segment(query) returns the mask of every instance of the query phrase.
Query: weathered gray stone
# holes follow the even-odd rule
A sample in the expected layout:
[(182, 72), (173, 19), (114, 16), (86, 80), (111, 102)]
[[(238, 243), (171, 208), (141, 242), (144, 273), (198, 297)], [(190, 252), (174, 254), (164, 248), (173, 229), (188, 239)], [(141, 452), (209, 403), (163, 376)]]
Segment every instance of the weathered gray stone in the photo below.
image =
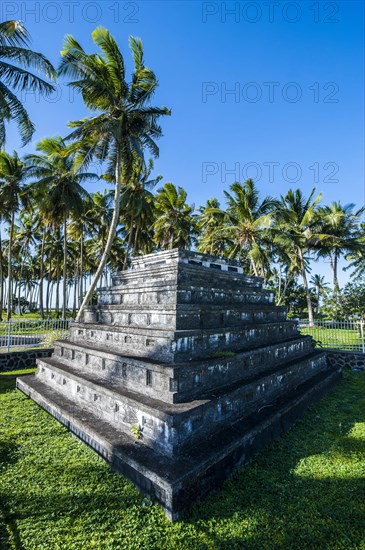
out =
[[(112, 288), (99, 289), (99, 305), (87, 308), (82, 323), (73, 323), (68, 340), (56, 342), (53, 358), (39, 360), (36, 376), (18, 378), (18, 387), (45, 408), (147, 494), (161, 504), (171, 519), (179, 517), (193, 499), (204, 495), (224, 481), (236, 466), (246, 461), (266, 443), (292, 425), (296, 418), (340, 378), (340, 368), (328, 364), (326, 353), (312, 350), (311, 338), (299, 335), (296, 323), (285, 320), (285, 310), (275, 306), (273, 293), (263, 290), (261, 278), (246, 277), (239, 263), (196, 253), (175, 250), (134, 259), (130, 270), (114, 275)], [(137, 441), (131, 432), (133, 426), (142, 437)]]

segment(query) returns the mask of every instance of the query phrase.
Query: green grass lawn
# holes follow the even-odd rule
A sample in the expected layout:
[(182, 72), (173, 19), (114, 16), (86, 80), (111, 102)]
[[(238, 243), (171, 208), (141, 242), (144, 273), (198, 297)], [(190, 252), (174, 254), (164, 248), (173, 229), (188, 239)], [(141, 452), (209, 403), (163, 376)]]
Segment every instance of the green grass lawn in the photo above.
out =
[(14, 388), (15, 372), (0, 375), (0, 548), (33, 549), (129, 549), (259, 549), (365, 549), (365, 373), (346, 373), (343, 382), (306, 416), (292, 431), (261, 454), (250, 464), (241, 468), (220, 492), (194, 505), (185, 519), (174, 524), (168, 522), (159, 507), (147, 503), (130, 482), (112, 472), (102, 460), (39, 407)]
[(317, 347), (331, 348), (335, 349), (352, 350), (357, 350), (361, 351), (361, 336), (358, 330), (354, 330), (331, 328), (317, 326), (312, 328), (308, 327), (299, 329), (302, 335), (309, 335), (313, 337), (317, 343)]

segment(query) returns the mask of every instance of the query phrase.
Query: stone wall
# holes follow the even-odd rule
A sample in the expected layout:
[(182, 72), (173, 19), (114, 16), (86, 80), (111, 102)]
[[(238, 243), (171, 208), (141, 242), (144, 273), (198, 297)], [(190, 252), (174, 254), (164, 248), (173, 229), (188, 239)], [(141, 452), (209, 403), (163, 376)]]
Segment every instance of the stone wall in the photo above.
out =
[(337, 350), (328, 350), (327, 354), (329, 363), (332, 366), (343, 368), (344, 367), (348, 367), (352, 369), (361, 370), (365, 370), (365, 354), (360, 352), (356, 352)]
[(24, 350), (15, 352), (5, 353), (0, 353), (0, 372), (25, 369), (35, 367), (37, 358), (43, 358), (50, 357), (53, 352), (53, 348), (44, 348), (37, 350)]

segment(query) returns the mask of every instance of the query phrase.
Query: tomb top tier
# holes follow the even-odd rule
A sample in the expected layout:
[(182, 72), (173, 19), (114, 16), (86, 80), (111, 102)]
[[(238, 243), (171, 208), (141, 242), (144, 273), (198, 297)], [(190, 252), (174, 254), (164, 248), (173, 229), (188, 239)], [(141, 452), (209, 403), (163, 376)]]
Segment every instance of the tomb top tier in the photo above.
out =
[(113, 277), (113, 285), (124, 284), (146, 274), (151, 274), (151, 283), (154, 275), (160, 278), (163, 271), (167, 279), (170, 274), (175, 273), (182, 268), (190, 267), (194, 269), (194, 278), (201, 277), (208, 279), (222, 278), (227, 280), (234, 281), (250, 286), (261, 287), (263, 279), (259, 277), (251, 277), (244, 274), (242, 265), (237, 261), (225, 258), (189, 251), (177, 249), (145, 255), (132, 259), (131, 268), (126, 271), (117, 273)]
[(229, 259), (201, 253), (179, 249), (171, 249), (173, 250), (159, 252), (157, 253), (140, 256), (132, 259), (131, 269), (142, 269), (172, 264), (179, 262), (212, 269), (226, 271), (243, 274), (243, 269), (238, 261)]

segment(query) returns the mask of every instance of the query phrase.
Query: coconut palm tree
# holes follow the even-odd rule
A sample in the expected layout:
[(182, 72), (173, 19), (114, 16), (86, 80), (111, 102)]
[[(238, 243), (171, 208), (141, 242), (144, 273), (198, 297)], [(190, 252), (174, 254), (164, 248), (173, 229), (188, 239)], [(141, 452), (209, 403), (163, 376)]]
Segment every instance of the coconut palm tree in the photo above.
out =
[(159, 191), (156, 197), (156, 220), (153, 226), (155, 232), (154, 239), (158, 247), (162, 249), (171, 249), (176, 247), (183, 248), (190, 248), (193, 234), (195, 231), (195, 223), (192, 215), (194, 210), (194, 206), (189, 206), (186, 202), (187, 194), (185, 190), (181, 187), (176, 188), (173, 183), (169, 182), (164, 185)]
[(89, 199), (85, 201), (83, 212), (77, 215), (73, 215), (69, 227), (69, 234), (74, 241), (79, 244), (79, 254), (77, 259), (78, 271), (78, 296), (77, 303), (79, 308), (83, 298), (83, 291), (85, 259), (85, 238), (89, 235), (91, 235), (93, 230), (95, 230), (98, 223), (105, 218), (106, 209), (102, 209), (101, 212), (95, 212), (96, 208), (95, 195), (91, 194), (90, 195)]
[(114, 210), (107, 241), (98, 269), (78, 313), (77, 320), (81, 319), (84, 307), (88, 304), (98, 281), (104, 270), (114, 238), (119, 220), (121, 187), (123, 182), (127, 182), (132, 172), (133, 160), (136, 154), (143, 159), (143, 152), (147, 148), (155, 158), (160, 153), (155, 141), (163, 134), (158, 122), (160, 117), (171, 113), (166, 107), (159, 108), (148, 105), (157, 88), (158, 83), (155, 74), (144, 64), (142, 44), (139, 39), (131, 37), (129, 41), (133, 56), (134, 66), (131, 82), (126, 81), (124, 58), (115, 40), (105, 28), (99, 26), (92, 34), (93, 41), (100, 48), (101, 53), (87, 54), (78, 42), (70, 35), (66, 36), (62, 53), (62, 59), (59, 68), (59, 74), (71, 78), (70, 85), (80, 92), (87, 108), (94, 112), (94, 116), (70, 123), (74, 130), (68, 138), (76, 141), (75, 147), (78, 166), (85, 166), (94, 158), (109, 161), (109, 171), (114, 173), (115, 186), (114, 197)]
[(354, 268), (354, 270), (351, 277), (357, 280), (361, 280), (365, 275), (365, 223), (361, 223), (359, 229), (357, 240), (357, 245), (356, 250), (351, 251), (350, 253), (346, 255), (346, 260), (350, 262), (344, 269), (345, 270)]
[(13, 156), (5, 152), (0, 152), (0, 203), (3, 207), (5, 220), (9, 223), (8, 262), (8, 287), (7, 310), (7, 319), (9, 322), (11, 318), (12, 308), (12, 250), (14, 233), (15, 217), (21, 206), (25, 206), (28, 200), (24, 186), (24, 181), (26, 177), (27, 173), (26, 165), (21, 161), (17, 153), (14, 151)]
[(2, 227), (2, 220), (5, 219), (6, 211), (6, 207), (4, 204), (0, 204), (0, 323), (3, 319), (2, 314), (3, 316), (4, 298), (4, 265), (3, 246), (2, 235), (1, 231)]
[(322, 276), (318, 274), (315, 274), (311, 277), (310, 282), (315, 288), (317, 295), (316, 313), (315, 311), (316, 316), (318, 316), (319, 305), (320, 297), (326, 292), (329, 285), (325, 280), (324, 276)]
[(62, 316), (66, 319), (67, 299), (67, 235), (68, 221), (71, 215), (81, 215), (84, 211), (85, 201), (90, 196), (81, 183), (99, 178), (96, 174), (78, 171), (74, 170), (74, 163), (75, 153), (67, 147), (62, 137), (44, 138), (37, 144), (36, 149), (40, 154), (27, 155), (25, 159), (28, 167), (28, 176), (35, 179), (29, 186), (33, 193), (36, 201), (40, 203), (43, 211), (47, 212), (52, 224), (63, 225), (63, 250), (64, 254), (63, 265), (63, 303)]
[(139, 236), (150, 229), (154, 222), (155, 210), (155, 197), (151, 191), (163, 177), (159, 175), (155, 178), (150, 178), (154, 166), (152, 159), (149, 159), (148, 166), (145, 166), (140, 157), (136, 157), (131, 177), (121, 193), (121, 221), (124, 223), (128, 237), (127, 246), (123, 268), (125, 269), (127, 265), (129, 253), (133, 245), (134, 254), (138, 253)]
[(269, 196), (260, 201), (259, 192), (252, 179), (249, 179), (242, 184), (235, 182), (230, 187), (231, 193), (224, 191), (228, 203), (226, 213), (226, 220), (223, 229), (222, 234), (231, 244), (230, 257), (235, 257), (240, 256), (242, 260), (248, 257), (252, 271), (255, 276), (264, 275), (264, 264), (267, 261), (263, 259), (265, 244), (265, 231), (272, 226), (274, 219), (274, 209), (277, 205), (278, 201)]
[(30, 41), (29, 35), (20, 21), (11, 20), (0, 23), (0, 148), (4, 146), (6, 135), (5, 123), (12, 120), (16, 123), (19, 129), (23, 145), (30, 141), (34, 132), (34, 125), (22, 103), (17, 97), (15, 93), (30, 90), (46, 95), (51, 94), (55, 89), (53, 85), (28, 70), (32, 67), (51, 80), (55, 80), (55, 71), (52, 65), (42, 54), (34, 52), (28, 48)]
[(318, 231), (322, 237), (318, 243), (319, 251), (318, 255), (324, 257), (328, 256), (333, 275), (333, 288), (336, 293), (340, 293), (340, 288), (338, 280), (338, 262), (341, 256), (347, 253), (355, 252), (359, 247), (359, 227), (360, 217), (365, 209), (364, 207), (354, 212), (355, 204), (347, 204), (343, 206), (338, 202), (332, 202), (330, 206), (324, 206), (318, 209), (318, 222), (319, 226)]
[(276, 305), (285, 305), (287, 294), (297, 278), (300, 274), (300, 267), (297, 256), (291, 246), (290, 249), (287, 242), (279, 242), (277, 237), (279, 229), (275, 226), (278, 222), (278, 217), (277, 215), (275, 221), (270, 231), (270, 236), (272, 241), (273, 253), (273, 260), (277, 267), (271, 268), (270, 280), (276, 293)]
[(197, 230), (199, 234), (198, 246), (197, 248), (199, 252), (215, 255), (223, 256), (225, 252), (225, 242), (222, 234), (223, 232), (223, 224), (226, 213), (221, 210), (219, 201), (215, 198), (213, 198), (208, 200), (205, 206), (199, 208), (199, 213), (197, 217)]
[[(27, 260), (29, 260), (31, 253), (31, 249), (36, 246), (40, 239), (39, 227), (37, 218), (34, 215), (34, 213), (28, 213), (25, 211), (21, 211), (19, 217), (20, 225), (14, 224), (14, 253), (16, 245), (18, 249), (19, 266), (18, 287), (18, 295), (17, 302), (20, 309), (21, 292), (21, 288), (23, 280), (24, 270)], [(18, 312), (22, 315), (21, 308)]]
[(313, 326), (314, 320), (313, 309), (310, 291), (307, 276), (308, 262), (305, 255), (313, 250), (319, 238), (315, 233), (316, 216), (317, 206), (321, 198), (321, 194), (314, 199), (315, 189), (313, 189), (309, 197), (305, 197), (300, 189), (294, 191), (290, 189), (286, 195), (281, 197), (281, 203), (277, 213), (277, 225), (275, 233), (275, 238), (278, 243), (286, 249), (288, 253), (299, 267), (303, 280), (306, 295), (308, 311), (309, 323)]

